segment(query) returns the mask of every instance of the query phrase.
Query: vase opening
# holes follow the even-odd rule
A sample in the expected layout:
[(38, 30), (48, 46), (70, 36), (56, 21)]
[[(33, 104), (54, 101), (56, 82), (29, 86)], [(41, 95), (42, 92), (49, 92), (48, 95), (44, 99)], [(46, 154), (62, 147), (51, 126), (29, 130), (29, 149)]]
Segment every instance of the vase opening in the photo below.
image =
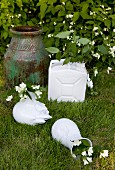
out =
[(30, 32), (39, 31), (39, 27), (31, 26), (18, 26), (13, 28), (14, 31), (23, 32)]

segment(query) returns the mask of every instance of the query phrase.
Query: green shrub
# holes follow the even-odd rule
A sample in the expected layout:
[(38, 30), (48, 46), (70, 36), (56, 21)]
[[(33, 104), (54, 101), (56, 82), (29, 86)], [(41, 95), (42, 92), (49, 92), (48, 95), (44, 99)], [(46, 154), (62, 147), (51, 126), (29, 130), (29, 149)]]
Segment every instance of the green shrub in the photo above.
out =
[[(114, 46), (115, 36), (115, 1), (109, 0), (102, 0), (97, 1), (89, 0), (70, 0), (72, 1), (66, 0), (38, 0), (40, 1), (34, 0), (14, 0), (16, 1), (8, 0), (1, 0), (0, 4), (1, 4), (0, 10), (1, 14), (0, 19), (0, 28), (1, 32), (0, 49), (0, 56), (3, 56), (7, 47), (7, 45), (10, 41), (11, 37), (11, 34), (9, 30), (12, 26), (21, 25), (39, 25), (44, 29), (43, 39), (45, 47), (54, 46), (58, 47), (61, 51), (64, 47), (63, 40), (55, 39), (54, 37), (57, 33), (61, 31), (72, 30), (76, 30), (78, 36), (88, 38), (97, 45), (100, 45), (100, 50), (103, 54), (100, 58), (94, 56), (92, 61), (89, 57), (89, 62), (87, 63), (87, 67), (93, 66), (94, 69), (99, 68), (99, 69), (103, 68), (114, 67), (115, 61), (115, 51), (113, 50), (112, 56), (110, 53), (110, 48)], [(94, 29), (98, 27), (98, 29)]]

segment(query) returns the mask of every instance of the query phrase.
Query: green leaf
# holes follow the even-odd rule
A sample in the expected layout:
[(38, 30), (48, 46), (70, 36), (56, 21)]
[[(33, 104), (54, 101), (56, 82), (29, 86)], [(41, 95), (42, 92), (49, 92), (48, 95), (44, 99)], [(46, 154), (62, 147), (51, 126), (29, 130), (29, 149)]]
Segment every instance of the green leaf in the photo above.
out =
[(69, 36), (71, 32), (69, 31), (66, 31), (58, 33), (55, 37), (62, 38), (67, 38), (67, 36)]
[(77, 40), (78, 42), (79, 36), (73, 36), (73, 40), (76, 44)]
[(105, 62), (106, 58), (105, 54), (103, 57), (102, 55), (102, 61)]
[(49, 48), (44, 48), (50, 53), (58, 53), (59, 51), (59, 49), (55, 47), (47, 47)]
[(115, 63), (115, 58), (112, 58), (114, 65)]
[(109, 18), (113, 18), (111, 19), (115, 20), (115, 14), (111, 15), (109, 15)]
[(61, 52), (59, 51), (56, 55), (56, 59), (59, 60), (62, 58)]
[(71, 1), (67, 1), (66, 4), (66, 9), (70, 11), (74, 10), (73, 9), (73, 4), (72, 6)]
[(88, 45), (84, 47), (82, 51), (83, 54), (87, 53), (89, 49), (89, 45)]
[(79, 18), (79, 12), (74, 12), (73, 18), (73, 22), (77, 21)]
[(98, 45), (98, 50), (104, 54), (108, 54), (106, 47), (103, 45)]
[(109, 20), (105, 20), (104, 22), (106, 27), (107, 26), (109, 29), (111, 25), (111, 21)]
[(40, 6), (40, 11), (41, 19), (43, 19), (46, 13), (47, 5), (45, 2), (44, 4), (42, 4), (41, 8)]
[(81, 38), (77, 41), (83, 45), (87, 45), (90, 41), (89, 39), (85, 38)]
[(87, 21), (86, 24), (94, 24), (94, 21)]
[(70, 62), (71, 58), (70, 57), (65, 59), (63, 64), (68, 64)]
[(2, 35), (4, 38), (5, 40), (8, 36), (8, 32), (4, 31)]
[(90, 146), (89, 142), (87, 142), (89, 141), (84, 139), (80, 141), (86, 146)]

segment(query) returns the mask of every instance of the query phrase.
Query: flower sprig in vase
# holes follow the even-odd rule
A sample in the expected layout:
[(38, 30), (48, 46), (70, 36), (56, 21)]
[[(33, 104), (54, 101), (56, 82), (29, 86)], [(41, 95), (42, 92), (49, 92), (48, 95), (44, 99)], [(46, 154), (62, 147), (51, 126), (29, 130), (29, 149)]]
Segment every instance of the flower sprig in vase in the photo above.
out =
[[(21, 101), (27, 98), (28, 96), (31, 100), (32, 98), (30, 94), (31, 92), (35, 94), (37, 100), (38, 99), (41, 97), (42, 92), (40, 88), (40, 85), (28, 85), (23, 82), (20, 84), (18, 85), (20, 86), (15, 86), (15, 91), (18, 92), (18, 95)], [(11, 101), (13, 99), (13, 95), (11, 95), (7, 97), (6, 101)]]
[(108, 150), (106, 150), (100, 149), (102, 148), (98, 146), (94, 146), (94, 147), (89, 144), (89, 142), (83, 139), (81, 140), (74, 141), (74, 144), (72, 149), (71, 152), (72, 157), (73, 157), (78, 160), (79, 159), (81, 159), (81, 162), (82, 160), (84, 165), (90, 164), (93, 160), (93, 158), (97, 158), (97, 157), (101, 158), (105, 158), (108, 157)]

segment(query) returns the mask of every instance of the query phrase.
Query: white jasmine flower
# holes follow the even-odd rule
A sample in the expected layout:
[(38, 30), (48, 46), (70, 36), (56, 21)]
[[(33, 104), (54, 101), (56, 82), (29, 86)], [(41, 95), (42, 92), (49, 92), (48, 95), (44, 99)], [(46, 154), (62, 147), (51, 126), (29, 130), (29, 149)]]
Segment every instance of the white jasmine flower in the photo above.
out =
[(14, 27), (14, 25), (11, 25), (11, 27)]
[(18, 93), (23, 93), (21, 92), (27, 91), (26, 84), (25, 84), (22, 82), (19, 86), (15, 86), (15, 88)]
[(100, 5), (100, 7), (104, 8), (104, 5)]
[(80, 46), (82, 45), (78, 42), (76, 42), (78, 46)]
[(73, 25), (73, 22), (70, 22), (70, 25)]
[(107, 10), (111, 10), (111, 8), (109, 7), (107, 8), (105, 9)]
[(87, 154), (86, 151), (83, 151), (81, 154), (84, 156), (88, 155)]
[(20, 101), (21, 101), (27, 98), (28, 96), (24, 94), (23, 96), (21, 93), (20, 97)]
[(98, 70), (96, 68), (94, 71), (94, 76), (96, 77), (98, 73)]
[(72, 18), (74, 16), (72, 14), (68, 14), (67, 16), (66, 14), (66, 18)]
[(103, 33), (101, 30), (100, 32), (101, 36)]
[(95, 32), (95, 36), (99, 35), (99, 33), (97, 32)]
[(26, 88), (26, 84), (22, 82), (19, 86), (21, 87), (19, 88), (25, 89)]
[(108, 31), (108, 28), (105, 28), (102, 30), (107, 31)]
[(111, 67), (108, 67), (107, 71), (108, 75), (109, 73), (112, 69)]
[(96, 53), (91, 55), (93, 55), (93, 56), (99, 59), (100, 58), (100, 54)]
[(48, 34), (48, 38), (49, 38), (53, 35), (50, 34)]
[(90, 11), (90, 15), (94, 15), (94, 12)]
[(35, 90), (35, 94), (39, 97), (37, 98), (40, 98), (40, 95), (43, 93), (39, 90), (38, 90), (36, 92)]
[(78, 50), (78, 54), (79, 53), (82, 51)]
[(88, 162), (92, 163), (90, 162), (92, 162), (92, 157), (87, 157)]
[(41, 85), (32, 85), (32, 87), (31, 85), (32, 89), (39, 90), (40, 86)]
[(115, 29), (113, 29), (113, 32), (115, 32)]
[(62, 2), (63, 5), (65, 5), (65, 2)]
[(21, 14), (18, 14), (18, 18), (21, 17)]
[(96, 44), (95, 43), (95, 41), (94, 40), (89, 43), (92, 45)]
[(65, 20), (64, 19), (63, 24), (65, 24)]
[(72, 26), (72, 25), (70, 25), (69, 27), (71, 30)]
[(51, 58), (52, 57), (51, 54), (47, 55)]
[(13, 98), (13, 96), (11, 95), (7, 97), (6, 101), (11, 101)]
[(100, 158), (105, 157), (103, 158), (108, 157), (108, 150), (103, 150), (102, 154), (101, 152), (100, 154)]
[(79, 140), (75, 140), (73, 145), (75, 146), (79, 146), (82, 142)]
[(91, 80), (87, 82), (88, 87), (93, 88), (93, 81)]
[(108, 40), (108, 37), (105, 37), (104, 40)]
[(98, 27), (94, 27), (93, 30), (94, 31), (98, 30)]
[(8, 47), (9, 47), (9, 44), (5, 45)]
[(75, 30), (70, 30), (71, 33), (75, 32), (73, 31)]
[(65, 51), (65, 47), (63, 47), (63, 51)]
[(72, 36), (67, 36), (67, 40), (71, 40), (72, 38)]
[(42, 23), (40, 20), (39, 24), (41, 25)]
[(58, 23), (54, 22), (54, 26), (55, 25)]
[(31, 13), (31, 11), (28, 12)]
[(83, 159), (84, 165), (86, 165), (90, 163), (85, 159)]
[(19, 86), (15, 86), (15, 90), (19, 93), (21, 92), (21, 90)]
[(74, 41), (71, 41), (71, 43), (74, 43)]
[(88, 155), (91, 156), (93, 152), (93, 147), (89, 147), (88, 151)]

